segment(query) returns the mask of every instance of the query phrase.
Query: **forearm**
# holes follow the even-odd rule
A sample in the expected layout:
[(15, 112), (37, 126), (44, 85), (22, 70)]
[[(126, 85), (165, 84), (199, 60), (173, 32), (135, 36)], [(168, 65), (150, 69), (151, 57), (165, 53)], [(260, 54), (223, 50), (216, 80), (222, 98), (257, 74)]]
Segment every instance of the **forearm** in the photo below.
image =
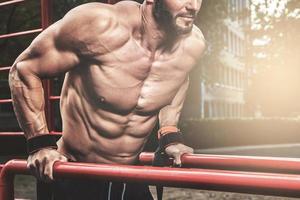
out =
[(159, 116), (159, 123), (160, 127), (171, 126), (177, 126), (181, 112), (182, 106), (178, 107), (173, 107), (170, 105), (165, 107), (160, 111)]
[(181, 113), (186, 95), (188, 89), (189, 83), (189, 78), (187, 77), (178, 91), (171, 103), (160, 110), (159, 115), (159, 121), (160, 127), (171, 126), (177, 126)]
[(25, 134), (25, 138), (30, 138), (41, 134), (49, 132), (47, 126), (44, 109), (44, 93), (41, 80), (33, 74), (21, 68), (26, 66), (19, 66), (26, 64), (21, 62), (17, 64), (18, 66), (14, 65), (11, 70), (9, 76), (9, 80), (14, 109), (17, 118), (19, 123)]

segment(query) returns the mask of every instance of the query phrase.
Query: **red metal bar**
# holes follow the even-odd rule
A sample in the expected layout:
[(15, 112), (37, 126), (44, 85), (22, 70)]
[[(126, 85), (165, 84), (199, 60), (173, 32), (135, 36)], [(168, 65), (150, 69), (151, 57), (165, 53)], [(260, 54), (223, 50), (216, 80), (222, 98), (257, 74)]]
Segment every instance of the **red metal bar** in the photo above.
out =
[[(267, 173), (241, 172), (235, 171), (215, 170), (193, 169), (172, 168), (160, 167), (133, 166), (123, 165), (105, 165), (95, 164), (73, 163), (63, 163), (57, 162), (54, 166), (54, 178), (78, 178), (106, 180), (129, 182), (141, 182), (149, 184), (159, 184), (167, 186), (186, 188), (209, 189), (216, 189), (224, 191), (236, 192), (253, 193), (293, 197), (300, 197), (300, 175), (277, 174)], [(0, 178), (0, 200), (13, 200), (14, 193), (13, 190), (13, 179), (15, 174), (29, 174), (29, 171), (26, 167), (26, 161), (22, 160), (12, 160), (5, 164), (1, 171)]]
[(21, 3), (21, 2), (25, 2), (25, 0), (10, 0), (12, 1), (8, 1), (0, 3), (0, 7), (3, 6), (14, 4)]
[(37, 33), (39, 33), (43, 30), (41, 29), (34, 29), (32, 30), (24, 31), (12, 33), (1, 35), (0, 34), (0, 39), (7, 38), (15, 37), (25, 35)]
[(8, 67), (0, 67), (0, 72), (3, 71), (9, 71), (11, 67), (10, 66)]
[(0, 99), (0, 104), (3, 103), (11, 103), (12, 101), (12, 99)]
[(49, 99), (52, 100), (60, 100), (60, 96), (50, 96)]
[(0, 175), (0, 199), (3, 200), (14, 200), (14, 191), (13, 182), (15, 174), (30, 174), (29, 171), (26, 166), (26, 161), (16, 161), (12, 160), (12, 161), (7, 162), (2, 169)]
[[(24, 136), (24, 132), (0, 132), (0, 140), (2, 136), (8, 136), (12, 137), (19, 136)], [(59, 136), (63, 133), (61, 132), (57, 132), (53, 131), (49, 133)]]
[[(182, 163), (184, 167), (196, 167), (200, 168), (205, 167), (205, 168), (224, 169), (232, 169), (258, 171), (276, 172), (295, 173), (300, 173), (300, 159), (296, 158), (267, 157), (245, 156), (216, 155), (202, 154), (191, 154), (187, 155), (182, 155)], [(146, 153), (142, 152), (139, 157), (141, 164), (151, 164), (154, 157), (154, 153)], [(173, 163), (169, 159), (169, 164)]]

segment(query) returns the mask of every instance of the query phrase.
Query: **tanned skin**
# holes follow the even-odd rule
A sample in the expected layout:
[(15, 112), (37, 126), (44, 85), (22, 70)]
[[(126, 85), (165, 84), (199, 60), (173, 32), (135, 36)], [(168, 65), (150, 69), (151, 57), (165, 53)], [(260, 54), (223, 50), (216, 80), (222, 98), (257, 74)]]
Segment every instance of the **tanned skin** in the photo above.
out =
[[(201, 0), (145, 0), (142, 5), (131, 1), (123, 1), (114, 5), (95, 3), (84, 4), (72, 10), (61, 20), (52, 25), (38, 36), (32, 43), (16, 60), (10, 72), (9, 78), (15, 112), (27, 139), (36, 136), (49, 133), (46, 122), (44, 110), (44, 99), (41, 79), (66, 73), (61, 95), (60, 105), (63, 124), (63, 135), (59, 141), (57, 150), (46, 148), (30, 155), (28, 159), (28, 166), (40, 180), (48, 181), (53, 180), (52, 169), (54, 162), (71, 160), (83, 162), (131, 164), (135, 162), (155, 124), (159, 119), (160, 126), (177, 125), (182, 108), (189, 82), (188, 73), (195, 66), (205, 47), (203, 36), (200, 30), (192, 24), (201, 5)], [(180, 156), (185, 153), (192, 153), (193, 149), (183, 144), (174, 144), (166, 148), (167, 154), (175, 158), (175, 164), (180, 164)]]

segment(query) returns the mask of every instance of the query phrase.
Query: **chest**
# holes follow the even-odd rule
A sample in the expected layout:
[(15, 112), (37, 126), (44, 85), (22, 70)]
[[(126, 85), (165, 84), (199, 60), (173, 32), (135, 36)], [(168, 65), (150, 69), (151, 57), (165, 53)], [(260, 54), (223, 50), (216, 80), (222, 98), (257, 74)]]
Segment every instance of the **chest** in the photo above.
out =
[(141, 112), (154, 112), (171, 103), (181, 85), (187, 77), (188, 73), (194, 64), (184, 52), (180, 51), (169, 54), (162, 54), (156, 57), (152, 57), (133, 40), (123, 46), (104, 55), (97, 57), (95, 62), (86, 67), (85, 72), (85, 76), (82, 76), (82, 82), (89, 98), (97, 108), (106, 109), (117, 112), (128, 113), (134, 110), (138, 110)]

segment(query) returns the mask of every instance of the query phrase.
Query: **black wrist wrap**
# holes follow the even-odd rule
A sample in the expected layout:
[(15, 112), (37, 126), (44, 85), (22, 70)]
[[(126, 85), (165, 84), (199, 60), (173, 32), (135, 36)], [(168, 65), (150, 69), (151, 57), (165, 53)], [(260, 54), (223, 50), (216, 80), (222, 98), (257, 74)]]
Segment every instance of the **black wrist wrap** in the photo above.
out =
[(159, 146), (163, 149), (164, 149), (168, 146), (172, 144), (183, 143), (183, 139), (182, 134), (181, 132), (173, 132), (166, 134), (162, 136), (161, 137), (159, 141)]
[(30, 154), (34, 153), (39, 150), (45, 148), (51, 148), (56, 149), (58, 148), (56, 142), (56, 136), (54, 135), (48, 134), (45, 134), (37, 136), (31, 138), (27, 140), (27, 152)]

